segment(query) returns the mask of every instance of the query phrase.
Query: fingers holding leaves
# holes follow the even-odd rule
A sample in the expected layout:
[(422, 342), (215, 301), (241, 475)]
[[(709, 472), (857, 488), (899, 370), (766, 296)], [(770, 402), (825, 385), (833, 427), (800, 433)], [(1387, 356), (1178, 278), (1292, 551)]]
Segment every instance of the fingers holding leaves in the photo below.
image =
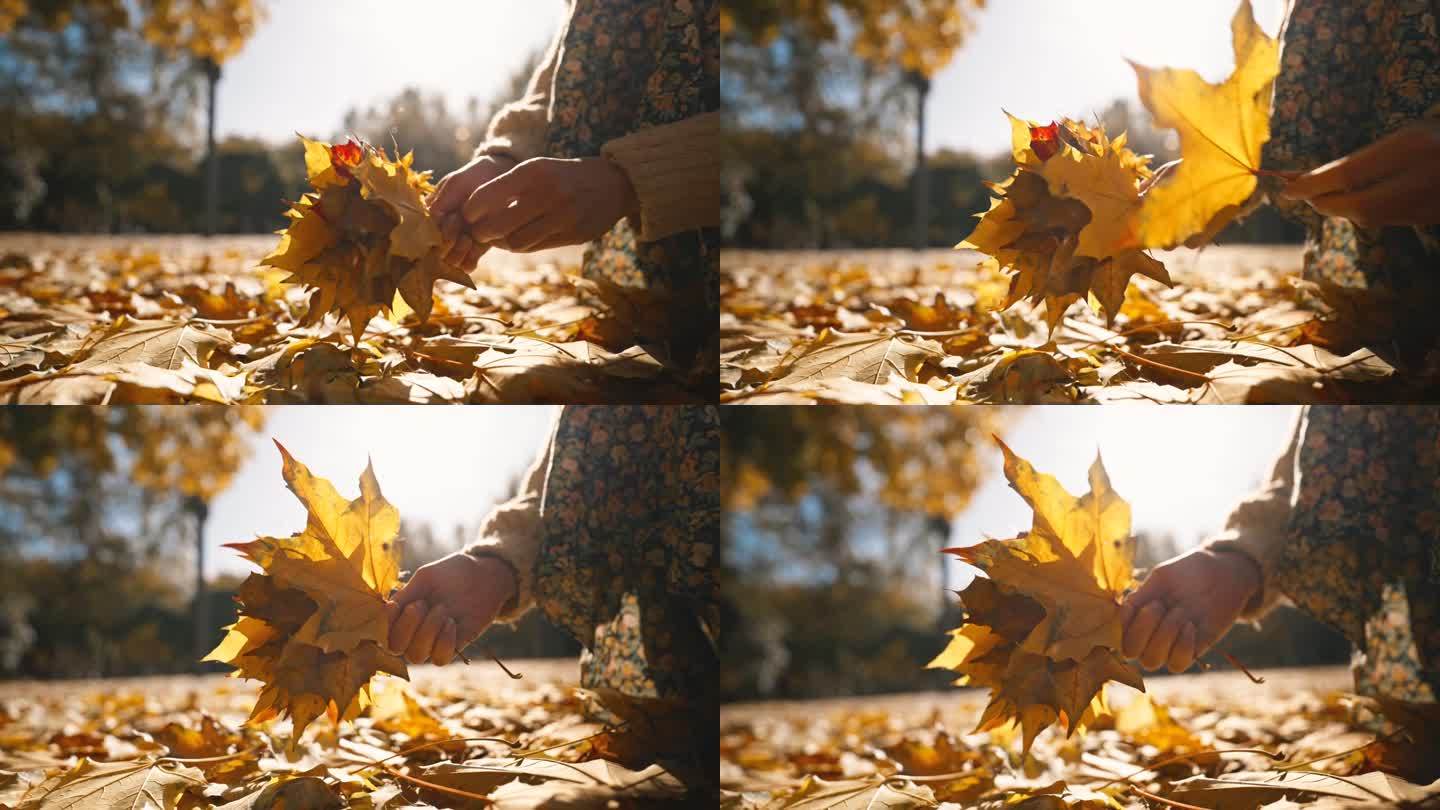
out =
[(392, 652), (401, 654), (408, 650), (427, 613), (427, 604), (422, 600), (411, 602), (400, 608), (397, 616), (392, 620), (389, 636), (389, 646)]
[(433, 647), (431, 655), (431, 659), (434, 664), (442, 666), (454, 659), (458, 651), (456, 623), (454, 619), (447, 617), (442, 625)]
[(1349, 154), (1290, 180), (1281, 193), (1284, 198), (1306, 201), (1321, 214), (1349, 219), (1362, 227), (1425, 225), (1440, 222), (1440, 205), (1430, 191), (1440, 179), (1440, 122), (1424, 121), (1409, 125)]
[(1197, 656), (1197, 647), (1196, 642), (1197, 632), (1194, 623), (1187, 621), (1183, 625), (1166, 663), (1170, 673), (1180, 673), (1186, 670), (1194, 663)]
[(1148, 647), (1152, 636), (1165, 615), (1166, 611), (1165, 607), (1161, 602), (1153, 600), (1142, 605), (1130, 621), (1126, 622), (1123, 640), (1122, 652), (1126, 658), (1139, 658)]
[(445, 623), (451, 620), (437, 607), (430, 610), (416, 631), (406, 650), (406, 657), (409, 662), (415, 664), (420, 664), (430, 659), (441, 630)]
[(1183, 627), (1188, 623), (1185, 610), (1178, 606), (1168, 609), (1150, 637), (1140, 657), (1141, 664), (1147, 669), (1158, 669), (1167, 663)]

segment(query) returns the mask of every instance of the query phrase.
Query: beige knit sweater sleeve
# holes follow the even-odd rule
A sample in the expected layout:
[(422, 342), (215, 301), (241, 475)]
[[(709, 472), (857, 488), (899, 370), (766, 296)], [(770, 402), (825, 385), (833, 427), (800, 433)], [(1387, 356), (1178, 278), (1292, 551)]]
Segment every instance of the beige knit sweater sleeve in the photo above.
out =
[(719, 225), (720, 195), (720, 113), (710, 111), (674, 123), (650, 127), (608, 142), (602, 147), (602, 155), (620, 167), (632, 183), (640, 206), (638, 222), (631, 221), (641, 241), (655, 241), (680, 232)]
[(1303, 410), (1291, 430), (1291, 440), (1275, 462), (1268, 480), (1263, 486), (1240, 502), (1230, 513), (1224, 531), (1204, 543), (1207, 547), (1217, 550), (1241, 552), (1253, 559), (1261, 570), (1262, 578), (1260, 591), (1252, 598), (1242, 614), (1243, 619), (1257, 620), (1284, 599), (1273, 583), (1273, 575), (1281, 561), (1297, 482), (1296, 457), (1305, 427), (1305, 414)]
[(551, 114), (551, 101), (554, 77), (568, 23), (568, 20), (558, 31), (529, 81), (524, 95), (502, 107), (492, 118), (488, 126), (486, 136), (474, 152), (474, 157), (491, 156), (506, 157), (518, 163), (542, 155)]
[(473, 557), (492, 557), (504, 562), (514, 571), (517, 593), (501, 610), (496, 622), (513, 623), (534, 605), (533, 585), (535, 564), (541, 540), (541, 510), (553, 447), (554, 431), (553, 426), (550, 435), (523, 477), (518, 492), (510, 499), (492, 509), (482, 522), (475, 542), (465, 548), (465, 553)]
[[(717, 111), (693, 116), (673, 123), (646, 128), (604, 143), (600, 154), (622, 169), (635, 191), (640, 211), (631, 223), (641, 241), (655, 241), (674, 234), (719, 225), (720, 116)], [(484, 140), (473, 155), (507, 157), (518, 163), (543, 155), (547, 133), (553, 119), (552, 99), (555, 74), (564, 55), (563, 44), (569, 21), (559, 29), (521, 98), (502, 107), (491, 120)]]

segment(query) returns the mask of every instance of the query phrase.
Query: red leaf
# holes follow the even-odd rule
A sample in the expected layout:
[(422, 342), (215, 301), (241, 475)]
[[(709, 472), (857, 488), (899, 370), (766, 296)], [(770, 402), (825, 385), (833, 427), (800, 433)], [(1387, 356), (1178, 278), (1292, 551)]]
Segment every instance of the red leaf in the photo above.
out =
[(332, 162), (338, 170), (341, 166), (352, 167), (358, 165), (363, 155), (361, 146), (352, 139), (345, 143), (332, 146), (330, 150)]
[(1058, 124), (1054, 122), (1048, 125), (1039, 127), (1033, 126), (1029, 128), (1031, 140), (1031, 147), (1038, 157), (1043, 161), (1047, 160), (1059, 151), (1061, 144)]

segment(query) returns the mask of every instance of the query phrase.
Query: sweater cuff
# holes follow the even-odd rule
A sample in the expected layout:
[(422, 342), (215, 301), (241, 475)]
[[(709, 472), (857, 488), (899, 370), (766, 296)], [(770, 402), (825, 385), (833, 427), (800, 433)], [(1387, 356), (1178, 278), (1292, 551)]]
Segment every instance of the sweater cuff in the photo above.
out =
[(639, 241), (655, 241), (680, 232), (718, 225), (720, 204), (719, 177), (720, 117), (717, 111), (691, 117), (675, 123), (648, 128), (610, 141), (602, 149), (602, 154), (625, 172), (635, 190), (641, 208), (637, 230)]
[(1260, 572), (1260, 578), (1258, 590), (1242, 610), (1240, 618), (1254, 623), (1259, 621), (1284, 599), (1279, 590), (1272, 586), (1273, 575), (1280, 561), (1278, 552), (1283, 547), (1267, 538), (1232, 530), (1227, 530), (1205, 542), (1203, 547), (1216, 552), (1233, 552), (1243, 554), (1257, 565)]
[(531, 490), (523, 492), (492, 510), (482, 523), (477, 540), (463, 550), (473, 558), (494, 558), (506, 563), (514, 574), (516, 588), (514, 596), (502, 607), (494, 621), (513, 624), (534, 605), (534, 570), (539, 548), (540, 514), (540, 492)]

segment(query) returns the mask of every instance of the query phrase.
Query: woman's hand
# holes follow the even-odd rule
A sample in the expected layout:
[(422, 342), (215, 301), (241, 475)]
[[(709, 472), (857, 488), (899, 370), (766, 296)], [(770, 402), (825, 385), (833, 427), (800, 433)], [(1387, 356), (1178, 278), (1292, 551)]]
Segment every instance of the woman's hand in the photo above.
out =
[(515, 577), (509, 566), (499, 559), (471, 557), (461, 551), (420, 567), (396, 596), (390, 608), (389, 646), (394, 653), (403, 655), (414, 665), (429, 660), (438, 665), (445, 664), (490, 625), (500, 610), (516, 591)]
[(1122, 653), (1128, 658), (1138, 658), (1144, 668), (1155, 669), (1168, 665), (1170, 672), (1182, 672), (1222, 637), (1262, 586), (1259, 565), (1243, 553), (1199, 548), (1174, 558), (1156, 567), (1137, 590), (1127, 598), (1121, 609), (1121, 620), (1124, 630)]
[(621, 169), (602, 157), (575, 159), (536, 158), (525, 161), (499, 177), (475, 189), (463, 206), (466, 233), (476, 244), (499, 247), (514, 252), (527, 252), (587, 242), (602, 236), (622, 217), (638, 213), (638, 200), (629, 179)]
[(1282, 197), (1306, 201), (1316, 210), (1325, 215), (1343, 217), (1362, 227), (1440, 225), (1440, 196), (1434, 192), (1440, 185), (1440, 120), (1425, 120), (1410, 124), (1364, 147), (1290, 181), (1281, 193)]
[(437, 219), (447, 250), (442, 258), (446, 263), (468, 270), (473, 268), (488, 247), (469, 240), (464, 233), (465, 222), (462, 215), (462, 207), (476, 189), (508, 171), (516, 165), (510, 158), (498, 156), (482, 156), (442, 178), (428, 204), (431, 214)]

